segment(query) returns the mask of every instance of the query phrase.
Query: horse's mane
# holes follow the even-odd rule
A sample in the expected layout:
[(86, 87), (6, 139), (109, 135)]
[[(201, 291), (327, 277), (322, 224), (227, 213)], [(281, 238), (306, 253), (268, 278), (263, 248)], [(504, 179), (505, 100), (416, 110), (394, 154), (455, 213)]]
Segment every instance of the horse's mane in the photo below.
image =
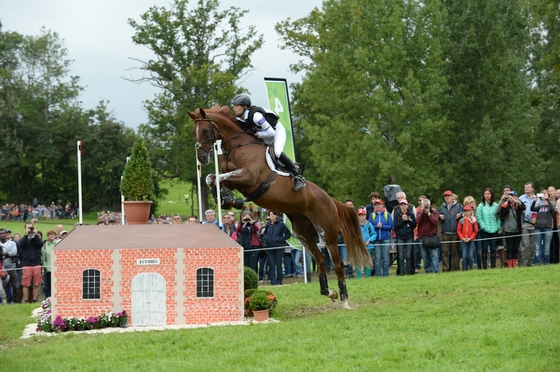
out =
[(220, 114), (224, 116), (235, 123), (237, 123), (237, 121), (233, 114), (228, 106), (220, 106), (217, 104), (211, 108), (205, 109), (205, 112), (210, 113)]

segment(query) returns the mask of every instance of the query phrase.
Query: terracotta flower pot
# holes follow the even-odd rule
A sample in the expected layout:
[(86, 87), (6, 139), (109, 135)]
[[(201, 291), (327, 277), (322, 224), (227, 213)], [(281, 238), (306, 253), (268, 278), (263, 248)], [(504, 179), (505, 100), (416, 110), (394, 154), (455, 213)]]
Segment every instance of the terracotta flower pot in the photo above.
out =
[(255, 321), (260, 322), (261, 322), (265, 321), (269, 319), (269, 310), (253, 310), (253, 313)]
[(150, 213), (150, 209), (153, 202), (151, 201), (124, 201), (123, 203), (124, 207), (126, 220), (127, 224), (147, 224), (149, 217)]

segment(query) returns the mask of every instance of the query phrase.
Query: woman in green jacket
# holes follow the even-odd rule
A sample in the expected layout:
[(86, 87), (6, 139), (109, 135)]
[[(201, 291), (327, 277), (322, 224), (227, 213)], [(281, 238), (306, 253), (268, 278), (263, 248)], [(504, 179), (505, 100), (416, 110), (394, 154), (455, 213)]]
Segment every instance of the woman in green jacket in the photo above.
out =
[(479, 226), (482, 246), (482, 264), (484, 269), (487, 269), (487, 257), (488, 247), (490, 247), (491, 268), (496, 268), (497, 244), (497, 240), (499, 237), (499, 232), (501, 225), (501, 221), (498, 214), (501, 206), (496, 202), (494, 202), (494, 194), (491, 188), (487, 188), (483, 190), (482, 200), (476, 210), (476, 219)]

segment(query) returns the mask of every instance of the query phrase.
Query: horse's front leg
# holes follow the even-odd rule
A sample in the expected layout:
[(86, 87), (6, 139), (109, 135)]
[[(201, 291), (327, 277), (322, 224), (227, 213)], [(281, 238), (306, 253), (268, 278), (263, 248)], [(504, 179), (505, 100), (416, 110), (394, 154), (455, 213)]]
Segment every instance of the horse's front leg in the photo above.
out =
[[(226, 209), (235, 208), (240, 210), (244, 208), (244, 200), (241, 198), (234, 198), (234, 197), (230, 189), (224, 186), (221, 186), (220, 189), (220, 198), (222, 207)], [(216, 178), (214, 174), (207, 175), (206, 181), (216, 202), (218, 202), (217, 190), (216, 185)], [(222, 174), (219, 175), (218, 178), (220, 185), (221, 185), (226, 181), (242, 172), (242, 169), (237, 170)]]
[[(219, 184), (223, 184), (224, 181), (229, 180), (235, 182), (235, 179), (231, 180), (231, 178), (239, 177), (239, 175), (243, 173), (243, 169), (238, 169), (236, 170), (219, 174), (218, 178)], [(209, 174), (206, 178), (206, 182), (207, 184), (210, 188), (215, 187), (216, 179), (216, 175), (214, 174)]]

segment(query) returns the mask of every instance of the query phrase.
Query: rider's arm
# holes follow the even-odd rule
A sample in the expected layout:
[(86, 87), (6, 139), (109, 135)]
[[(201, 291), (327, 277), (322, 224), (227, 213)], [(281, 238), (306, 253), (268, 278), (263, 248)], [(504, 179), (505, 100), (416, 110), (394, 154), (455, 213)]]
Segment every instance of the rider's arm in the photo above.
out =
[(253, 120), (255, 124), (258, 128), (261, 128), (259, 130), (255, 135), (259, 138), (263, 139), (274, 138), (275, 134), (276, 134), (274, 129), (272, 127), (266, 120), (264, 116), (260, 113), (259, 112), (255, 112), (253, 116)]

